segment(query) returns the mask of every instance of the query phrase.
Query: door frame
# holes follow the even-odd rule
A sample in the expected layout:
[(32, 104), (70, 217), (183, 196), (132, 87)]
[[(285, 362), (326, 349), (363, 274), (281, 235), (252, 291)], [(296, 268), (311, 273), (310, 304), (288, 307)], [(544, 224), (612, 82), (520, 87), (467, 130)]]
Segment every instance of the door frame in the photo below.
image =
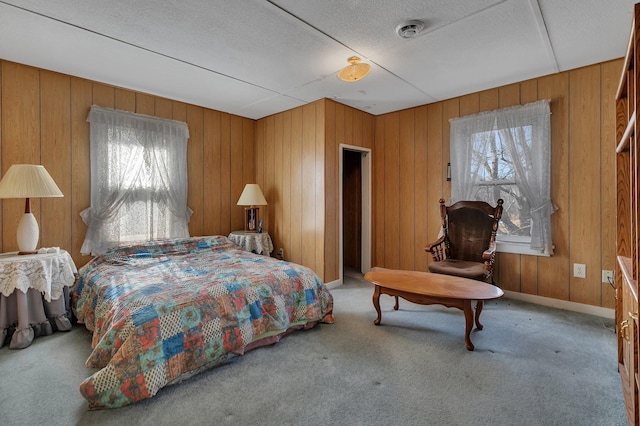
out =
[(372, 158), (371, 149), (342, 143), (339, 146), (339, 277), (340, 283), (343, 283), (344, 254), (343, 241), (344, 236), (343, 223), (343, 157), (344, 151), (352, 151), (361, 153), (361, 175), (362, 189), (361, 194), (362, 198), (361, 203), (362, 207), (361, 254), (361, 270), (363, 274), (370, 271), (371, 267), (372, 239)]

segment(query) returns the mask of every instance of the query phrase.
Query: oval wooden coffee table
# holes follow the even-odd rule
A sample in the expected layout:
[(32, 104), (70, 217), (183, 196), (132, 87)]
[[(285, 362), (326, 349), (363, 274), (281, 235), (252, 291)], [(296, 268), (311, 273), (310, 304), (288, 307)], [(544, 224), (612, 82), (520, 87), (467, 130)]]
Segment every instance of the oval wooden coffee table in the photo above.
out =
[(374, 325), (381, 325), (381, 312), (379, 302), (380, 294), (387, 294), (395, 297), (396, 301), (394, 311), (399, 309), (398, 296), (411, 302), (424, 305), (437, 304), (460, 309), (464, 312), (466, 325), (465, 334), (465, 343), (468, 350), (473, 352), (474, 348), (469, 336), (475, 322), (471, 302), (476, 299), (475, 325), (478, 329), (483, 330), (483, 325), (478, 321), (485, 301), (499, 298), (504, 295), (503, 291), (498, 287), (482, 282), (454, 276), (415, 271), (381, 269), (365, 273), (364, 278), (375, 285), (373, 297), (373, 303), (378, 315)]

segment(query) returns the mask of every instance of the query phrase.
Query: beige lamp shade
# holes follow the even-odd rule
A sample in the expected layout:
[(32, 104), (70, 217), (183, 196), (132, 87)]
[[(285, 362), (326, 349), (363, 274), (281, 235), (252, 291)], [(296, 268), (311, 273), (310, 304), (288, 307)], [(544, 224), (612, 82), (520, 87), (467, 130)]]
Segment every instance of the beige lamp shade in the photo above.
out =
[(369, 64), (364, 63), (360, 63), (361, 59), (355, 56), (351, 56), (353, 57), (348, 58), (349, 65), (342, 69), (337, 75), (339, 79), (348, 82), (354, 82), (359, 80), (363, 78), (370, 72), (371, 68)]
[(258, 184), (247, 184), (244, 189), (236, 205), (245, 206), (267, 205), (267, 202)]
[(19, 250), (21, 254), (27, 254), (34, 253), (36, 248), (39, 237), (39, 228), (35, 216), (31, 213), (30, 202), (30, 198), (56, 197), (63, 197), (62, 193), (49, 174), (42, 165), (24, 164), (14, 164), (8, 170), (0, 182), (0, 199), (19, 198), (25, 198), (25, 211), (18, 224), (16, 235)]
[(55, 197), (63, 197), (62, 193), (54, 181), (46, 170), (43, 165), (23, 164), (14, 164), (8, 170), (0, 182), (0, 199), (15, 198), (32, 198)]

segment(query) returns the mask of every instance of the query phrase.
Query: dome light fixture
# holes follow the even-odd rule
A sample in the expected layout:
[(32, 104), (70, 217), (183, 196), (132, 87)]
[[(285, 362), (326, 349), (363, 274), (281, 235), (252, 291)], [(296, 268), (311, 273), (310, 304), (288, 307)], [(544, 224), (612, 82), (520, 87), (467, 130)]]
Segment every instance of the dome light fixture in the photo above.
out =
[(424, 22), (419, 20), (411, 20), (401, 24), (396, 27), (396, 32), (401, 38), (409, 39), (417, 37), (420, 32), (424, 29)]
[(365, 63), (360, 63), (361, 59), (355, 56), (351, 56), (353, 57), (348, 58), (349, 65), (342, 69), (337, 75), (339, 79), (348, 82), (354, 82), (360, 80), (366, 76), (370, 72), (371, 66)]

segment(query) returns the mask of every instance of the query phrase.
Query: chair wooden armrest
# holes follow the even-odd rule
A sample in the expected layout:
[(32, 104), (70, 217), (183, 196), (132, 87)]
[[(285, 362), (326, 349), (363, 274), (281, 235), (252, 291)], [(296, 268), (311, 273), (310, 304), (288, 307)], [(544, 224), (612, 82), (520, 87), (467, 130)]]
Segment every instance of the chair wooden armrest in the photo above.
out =
[(494, 262), (496, 249), (496, 246), (495, 241), (488, 249), (484, 251), (482, 257), (484, 261), (484, 264), (485, 270), (491, 270)]
[(425, 251), (430, 252), (432, 256), (434, 261), (441, 261), (447, 259), (447, 248), (445, 240), (446, 239), (443, 234), (438, 240), (432, 243), (425, 246)]

